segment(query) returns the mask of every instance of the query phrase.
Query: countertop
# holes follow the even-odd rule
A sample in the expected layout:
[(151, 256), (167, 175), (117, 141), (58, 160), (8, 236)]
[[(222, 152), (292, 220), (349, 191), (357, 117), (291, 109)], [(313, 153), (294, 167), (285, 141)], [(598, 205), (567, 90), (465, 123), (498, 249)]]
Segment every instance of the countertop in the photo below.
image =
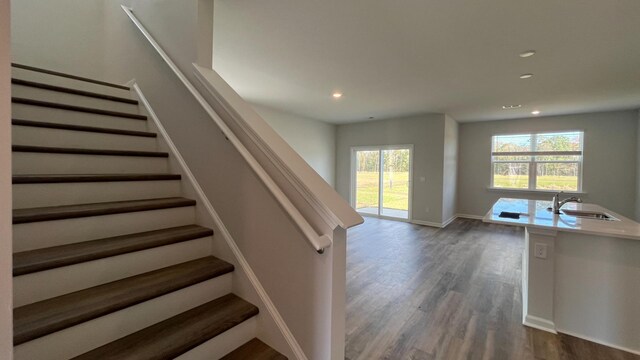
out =
[[(617, 221), (593, 219), (571, 216), (564, 214), (555, 214), (547, 209), (552, 205), (551, 201), (506, 198), (500, 198), (487, 213), (483, 219), (484, 222), (546, 229), (595, 235), (640, 240), (640, 224), (605, 208), (595, 204), (566, 203), (561, 209), (602, 212), (614, 217)], [(502, 211), (519, 213), (524, 214), (518, 219), (498, 217)]]

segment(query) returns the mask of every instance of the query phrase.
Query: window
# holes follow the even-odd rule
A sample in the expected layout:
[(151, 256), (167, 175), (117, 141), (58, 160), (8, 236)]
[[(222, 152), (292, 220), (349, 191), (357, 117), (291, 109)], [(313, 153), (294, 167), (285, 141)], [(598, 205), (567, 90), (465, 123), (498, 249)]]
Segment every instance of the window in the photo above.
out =
[(531, 190), (546, 190), (581, 191), (582, 185), (583, 132), (577, 131), (568, 132), (504, 135), (492, 136), (492, 170), (491, 187), (496, 188)]

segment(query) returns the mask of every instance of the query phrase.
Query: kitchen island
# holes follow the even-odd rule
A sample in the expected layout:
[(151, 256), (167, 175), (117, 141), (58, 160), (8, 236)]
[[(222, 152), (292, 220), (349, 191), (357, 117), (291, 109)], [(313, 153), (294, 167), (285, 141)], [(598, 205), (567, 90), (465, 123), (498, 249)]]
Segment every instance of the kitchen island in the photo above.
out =
[(634, 353), (640, 354), (640, 224), (609, 210), (594, 204), (566, 203), (558, 215), (549, 210), (552, 205), (552, 201), (500, 198), (483, 218), (484, 222), (526, 227), (522, 272), (523, 324), (553, 333), (561, 332)]

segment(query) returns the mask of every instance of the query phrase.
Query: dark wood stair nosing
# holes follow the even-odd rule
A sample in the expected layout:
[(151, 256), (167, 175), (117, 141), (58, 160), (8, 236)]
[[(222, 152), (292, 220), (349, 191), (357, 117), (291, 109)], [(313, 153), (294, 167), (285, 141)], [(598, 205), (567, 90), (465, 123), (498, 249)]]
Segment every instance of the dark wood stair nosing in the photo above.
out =
[(63, 245), (14, 253), (13, 258), (13, 277), (56, 268), (135, 252), (202, 238), (208, 237), (213, 235), (214, 230), (196, 225), (188, 225), (175, 227), (124, 235)]
[(55, 129), (64, 130), (78, 131), (111, 134), (144, 137), (156, 138), (157, 134), (152, 132), (129, 130), (98, 127), (79, 125), (56, 123), (19, 119), (12, 119), (12, 125)]
[(21, 224), (34, 222), (60, 220), (87, 217), (109, 215), (135, 212), (157, 210), (192, 206), (196, 205), (196, 201), (189, 199), (178, 197), (166, 198), (128, 201), (107, 202), (84, 204), (18, 209), (13, 209), (13, 224)]
[(233, 265), (212, 256), (202, 258), (144, 273), (49, 299), (18, 307), (13, 310), (14, 320), (14, 346), (88, 321), (144, 302), (232, 272), (234, 269)]
[(156, 157), (167, 158), (170, 154), (164, 152), (129, 150), (119, 150), (97, 149), (71, 148), (50, 147), (23, 145), (12, 145), (12, 152), (19, 152), (45, 153), (66, 154), (89, 155), (121, 156), (148, 157)]
[(12, 184), (35, 184), (58, 183), (71, 183), (94, 182), (114, 182), (137, 181), (172, 181), (181, 179), (181, 174), (102, 174), (98, 175), (92, 174), (39, 174), (34, 174), (32, 175), (14, 175), (12, 178)]
[(104, 94), (61, 86), (48, 84), (34, 81), (15, 78), (12, 78), (12, 84), (17, 85), (37, 88), (52, 91), (82, 96), (98, 99), (123, 103), (134, 105), (138, 105), (138, 100)]
[(12, 97), (12, 103), (43, 107), (59, 109), (71, 111), (81, 112), (101, 115), (125, 118), (136, 120), (147, 120), (147, 116), (143, 115), (102, 109), (65, 104), (53, 102), (30, 99), (18, 97)]
[(51, 70), (17, 63), (11, 63), (12, 67), (18, 68), (31, 71), (44, 73), (46, 74), (58, 76), (76, 80), (92, 83), (100, 85), (112, 87), (117, 88), (124, 90), (130, 90), (130, 88), (126, 86), (118, 84), (111, 83), (103, 81), (79, 76)]
[(174, 316), (90, 351), (71, 360), (91, 360), (95, 359), (110, 360), (129, 360), (145, 358), (162, 359), (172, 359), (189, 351), (259, 314), (258, 308), (233, 294), (228, 294)]

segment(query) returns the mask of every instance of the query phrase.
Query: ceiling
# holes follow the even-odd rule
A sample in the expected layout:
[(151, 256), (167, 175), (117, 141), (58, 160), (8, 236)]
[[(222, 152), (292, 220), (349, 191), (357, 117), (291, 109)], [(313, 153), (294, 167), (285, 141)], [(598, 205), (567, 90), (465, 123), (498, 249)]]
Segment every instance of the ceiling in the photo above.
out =
[[(541, 110), (541, 116), (584, 112), (640, 108), (640, 0), (634, 0), (348, 0), (216, 0), (214, 26), (214, 67), (246, 100), (300, 115), (333, 123), (344, 123), (427, 113), (446, 113), (458, 121), (475, 121), (530, 117), (533, 110)], [(535, 48), (536, 56), (520, 58), (518, 53)], [(502, 110), (501, 105), (522, 104), (520, 109)], [(534, 78), (522, 80), (519, 75), (533, 72)], [(331, 96), (335, 90), (345, 95), (337, 100)]]

